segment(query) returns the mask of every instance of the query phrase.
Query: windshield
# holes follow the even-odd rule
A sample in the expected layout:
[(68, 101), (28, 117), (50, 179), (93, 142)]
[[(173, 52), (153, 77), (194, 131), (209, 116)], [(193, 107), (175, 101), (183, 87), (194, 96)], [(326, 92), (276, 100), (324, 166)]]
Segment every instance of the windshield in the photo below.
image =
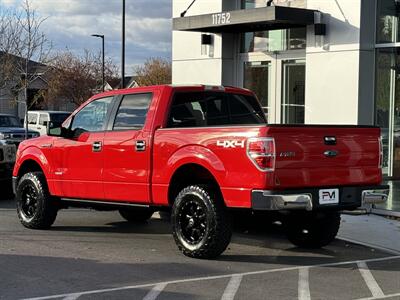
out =
[(10, 116), (0, 116), (0, 127), (21, 127), (21, 125), (19, 121), (16, 117)]
[(71, 115), (67, 113), (52, 113), (54, 114), (50, 114), (50, 120), (55, 123), (60, 124), (61, 124)]

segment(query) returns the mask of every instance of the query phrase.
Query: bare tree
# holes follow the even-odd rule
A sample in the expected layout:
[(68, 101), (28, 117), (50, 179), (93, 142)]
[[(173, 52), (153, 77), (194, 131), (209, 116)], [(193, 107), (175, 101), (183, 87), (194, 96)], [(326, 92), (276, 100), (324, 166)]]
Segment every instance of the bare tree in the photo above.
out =
[[(36, 15), (36, 11), (31, 7), (31, 0), (23, 0), (20, 9), (4, 11), (0, 13), (0, 28), (1, 36), (0, 40), (1, 62), (0, 68), (3, 75), (1, 80), (0, 87), (7, 88), (12, 82), (12, 86), (17, 96), (17, 100), (21, 94), (23, 94), (26, 117), (29, 108), (28, 99), (28, 86), (40, 76), (45, 76), (48, 70), (46, 65), (51, 49), (51, 44), (42, 31), (41, 26), (46, 19)], [(40, 98), (38, 97), (32, 101), (31, 106)], [(26, 138), (28, 131), (28, 124), (26, 121)]]
[[(87, 50), (84, 51), (83, 55), (79, 56), (68, 50), (57, 54), (51, 63), (52, 69), (52, 75), (48, 83), (49, 87), (45, 96), (45, 101), (51, 102), (55, 99), (63, 99), (71, 102), (78, 106), (95, 94), (102, 91), (102, 63), (101, 53), (93, 53)], [(108, 58), (105, 63), (105, 76), (106, 82), (112, 84), (119, 81), (118, 74), (118, 69), (114, 63)]]
[(170, 84), (172, 79), (171, 63), (165, 59), (161, 58), (148, 58), (142, 66), (139, 66), (133, 69), (137, 77), (136, 80), (139, 86), (144, 86), (164, 84)]

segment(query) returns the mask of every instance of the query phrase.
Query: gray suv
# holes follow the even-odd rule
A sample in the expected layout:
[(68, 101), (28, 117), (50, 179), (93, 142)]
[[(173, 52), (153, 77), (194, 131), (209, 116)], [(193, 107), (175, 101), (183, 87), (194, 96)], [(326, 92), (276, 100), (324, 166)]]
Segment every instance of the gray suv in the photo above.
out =
[[(16, 150), (20, 142), (22, 142), (25, 138), (25, 130), (19, 120), (15, 116), (3, 114), (0, 114), (0, 181), (11, 180), (13, 167), (15, 162)], [(33, 131), (28, 131), (28, 137), (31, 138), (38, 137), (40, 133)]]

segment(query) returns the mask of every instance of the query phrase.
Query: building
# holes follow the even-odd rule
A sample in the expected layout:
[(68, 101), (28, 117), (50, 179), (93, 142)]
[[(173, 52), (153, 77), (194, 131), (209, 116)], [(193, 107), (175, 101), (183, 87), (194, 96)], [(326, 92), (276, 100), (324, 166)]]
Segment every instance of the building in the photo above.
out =
[[(191, 1), (173, 0), (173, 83), (181, 84), (196, 83), (239, 86), (249, 88), (256, 92), (261, 101), (270, 123), (303, 124), (340, 124), (377, 125), (381, 127), (384, 146), (384, 172), (391, 185), (396, 186), (391, 180), (400, 178), (400, 0), (198, 0), (184, 13)], [(394, 188), (393, 196), (387, 208), (400, 210), (400, 199), (396, 202), (397, 188)]]
[[(10, 54), (5, 53), (0, 51), (0, 68), (11, 66), (15, 71), (8, 70), (9, 73), (7, 79), (1, 77), (4, 76), (3, 72), (0, 72), (0, 113), (11, 114), (17, 116), (22, 120), (25, 116), (25, 91), (23, 86), (24, 82), (24, 74), (19, 74), (16, 70), (24, 66), (25, 62), (23, 58)], [(56, 99), (50, 103), (46, 103), (43, 99), (43, 94), (48, 88), (48, 81), (51, 75), (51, 68), (47, 65), (30, 60), (28, 64), (28, 77), (30, 78), (27, 90), (27, 97), (29, 110), (48, 110), (71, 111), (77, 107), (72, 103), (63, 99)]]

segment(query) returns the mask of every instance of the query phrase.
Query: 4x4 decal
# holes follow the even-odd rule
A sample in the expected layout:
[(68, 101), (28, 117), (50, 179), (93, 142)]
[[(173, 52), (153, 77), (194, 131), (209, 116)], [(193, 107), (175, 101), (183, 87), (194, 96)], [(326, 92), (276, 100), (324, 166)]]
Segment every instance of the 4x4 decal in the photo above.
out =
[(224, 140), (222, 141), (217, 141), (217, 145), (218, 147), (229, 148), (245, 148), (245, 140), (240, 141), (236, 140)]

